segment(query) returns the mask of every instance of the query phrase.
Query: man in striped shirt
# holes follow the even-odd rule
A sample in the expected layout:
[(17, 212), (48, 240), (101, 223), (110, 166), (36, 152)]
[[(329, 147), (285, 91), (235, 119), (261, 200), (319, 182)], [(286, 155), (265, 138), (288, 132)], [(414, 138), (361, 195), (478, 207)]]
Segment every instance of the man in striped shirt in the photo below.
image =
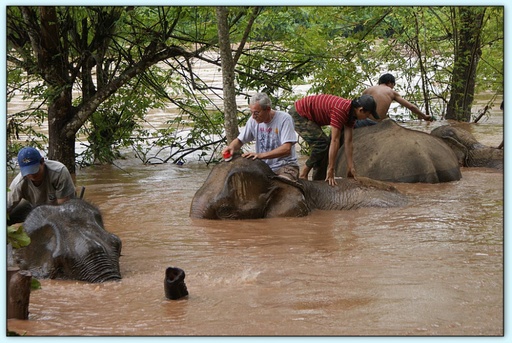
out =
[[(356, 120), (365, 120), (371, 115), (375, 118), (379, 118), (376, 110), (377, 104), (371, 95), (364, 95), (354, 100), (349, 100), (334, 95), (323, 94), (307, 96), (295, 102), (289, 112), (294, 120), (296, 132), (309, 144), (312, 152), (298, 178), (307, 179), (311, 169), (319, 166), (328, 149), (328, 166), (325, 180), (331, 185), (336, 185), (334, 174), (336, 158), (339, 149), (342, 129), (344, 133), (344, 144), (348, 167), (348, 177), (355, 177), (355, 171), (353, 160), (353, 146), (352, 142), (353, 130)], [(329, 125), (331, 129), (331, 140), (324, 132), (322, 127)]]

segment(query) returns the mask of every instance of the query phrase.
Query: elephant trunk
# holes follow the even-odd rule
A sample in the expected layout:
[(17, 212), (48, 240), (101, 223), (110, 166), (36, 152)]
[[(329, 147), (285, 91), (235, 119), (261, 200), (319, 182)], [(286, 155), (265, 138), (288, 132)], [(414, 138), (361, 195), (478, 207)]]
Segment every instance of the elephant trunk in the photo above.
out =
[(499, 170), (504, 170), (504, 157), (503, 150), (489, 147), (484, 147), (482, 148), (476, 149), (469, 151), (466, 161), (468, 167), (482, 167), (493, 168)]
[(93, 256), (85, 260), (83, 260), (76, 264), (72, 266), (73, 275), (77, 274), (75, 279), (92, 283), (100, 283), (108, 281), (116, 281), (121, 279), (121, 275), (119, 271), (119, 263), (111, 259), (101, 258), (96, 258)]
[(199, 196), (195, 196), (191, 204), (190, 210), (190, 214), (189, 214), (191, 218), (202, 219), (217, 219), (216, 212), (213, 206), (209, 205), (206, 198)]

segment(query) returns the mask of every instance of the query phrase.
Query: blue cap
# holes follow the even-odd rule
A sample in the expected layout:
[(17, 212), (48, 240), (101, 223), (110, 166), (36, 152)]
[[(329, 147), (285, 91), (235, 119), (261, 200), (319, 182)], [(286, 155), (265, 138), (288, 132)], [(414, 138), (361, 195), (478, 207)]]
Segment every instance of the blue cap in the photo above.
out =
[(32, 147), (24, 147), (19, 151), (18, 156), (18, 161), (20, 168), (22, 176), (24, 177), (27, 175), (36, 174), (39, 170), (40, 161), (42, 157), (41, 156), (38, 150)]

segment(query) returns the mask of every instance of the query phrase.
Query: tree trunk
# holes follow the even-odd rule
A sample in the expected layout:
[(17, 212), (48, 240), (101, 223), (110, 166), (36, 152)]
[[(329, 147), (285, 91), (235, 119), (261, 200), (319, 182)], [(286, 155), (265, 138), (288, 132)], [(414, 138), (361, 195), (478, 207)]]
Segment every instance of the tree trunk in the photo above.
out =
[(423, 53), (419, 39), (420, 35), (420, 25), (418, 19), (418, 17), (415, 13), (415, 24), (416, 34), (414, 40), (415, 45), (414, 49), (417, 55), (420, 72), (422, 90), (425, 109), (424, 111), (427, 116), (430, 115), (430, 106), (429, 101), (430, 97), (429, 92), (429, 88), (427, 87), (428, 81), (428, 73), (426, 69), (424, 61), (427, 60)]
[(7, 316), (8, 320), (12, 318), (26, 320), (28, 319), (29, 311), (28, 312), (32, 277), (30, 272), (21, 270), (16, 267), (9, 267), (7, 275), (7, 287), (8, 301)]
[(218, 35), (221, 61), (223, 84), (223, 91), (224, 113), (225, 122), (224, 125), (228, 144), (238, 136), (239, 132), (238, 128), (237, 111), (235, 87), (234, 79), (235, 77), (234, 62), (230, 42), (228, 20), (228, 9), (225, 7), (217, 7), (216, 10), (217, 17)]
[(72, 104), (72, 87), (73, 83), (68, 73), (67, 58), (67, 50), (61, 44), (59, 39), (60, 31), (59, 22), (55, 7), (48, 6), (39, 8), (41, 20), (39, 28), (36, 14), (30, 8), (24, 7), (22, 10), (25, 18), (33, 30), (30, 34), (32, 45), (42, 77), (47, 85), (51, 96), (48, 102), (48, 125), (49, 129), (48, 136), (49, 141), (48, 152), (48, 158), (59, 161), (65, 165), (73, 176), (75, 175), (75, 160), (74, 151), (75, 137), (69, 138), (65, 131), (65, 127), (69, 120), (73, 118), (75, 110)]
[(48, 129), (48, 137), (49, 141), (48, 152), (48, 158), (50, 159), (59, 161), (64, 164), (72, 175), (74, 177), (76, 171), (75, 164), (75, 134), (70, 135), (66, 134), (65, 126), (69, 123), (69, 118), (73, 118), (73, 114), (75, 110), (71, 103), (71, 91), (63, 90), (58, 97), (51, 102), (48, 107), (48, 118), (49, 122)]
[(446, 119), (450, 119), (469, 122), (471, 118), (471, 108), (474, 97), (476, 73), (478, 63), (482, 53), (480, 43), (480, 35), (482, 28), (485, 8), (477, 7), (458, 7), (459, 19), (459, 28), (457, 33), (458, 37), (455, 51), (450, 100), (447, 107)]

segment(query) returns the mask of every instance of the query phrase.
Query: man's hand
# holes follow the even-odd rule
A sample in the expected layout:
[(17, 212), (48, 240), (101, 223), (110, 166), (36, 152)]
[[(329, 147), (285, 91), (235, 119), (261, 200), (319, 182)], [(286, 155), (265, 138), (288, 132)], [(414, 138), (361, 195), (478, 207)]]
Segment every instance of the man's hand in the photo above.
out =
[(348, 169), (347, 173), (347, 177), (350, 178), (354, 178), (356, 177), (356, 173), (355, 168), (351, 167), (353, 168)]
[(428, 115), (424, 115), (420, 118), (426, 121), (433, 121), (434, 119), (432, 116)]
[(252, 158), (253, 160), (260, 159), (260, 154), (252, 152), (247, 152), (249, 153), (244, 153), (242, 156), (242, 157), (250, 159)]
[(329, 170), (328, 168), (327, 175), (325, 181), (329, 183), (330, 186), (334, 186), (338, 184), (337, 183), (335, 180), (334, 175), (334, 171), (333, 169)]

